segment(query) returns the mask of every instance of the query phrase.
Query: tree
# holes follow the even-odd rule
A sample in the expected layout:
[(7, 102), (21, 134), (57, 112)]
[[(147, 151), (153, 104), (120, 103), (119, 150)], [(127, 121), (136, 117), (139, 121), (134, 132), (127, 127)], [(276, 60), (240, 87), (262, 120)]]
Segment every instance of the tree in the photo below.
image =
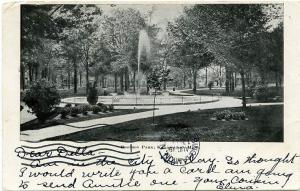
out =
[(65, 54), (67, 58), (72, 62), (74, 73), (74, 93), (77, 93), (77, 83), (79, 62), (79, 58), (81, 58), (84, 64), (85, 71), (86, 75), (86, 93), (88, 92), (89, 80), (89, 71), (90, 53), (92, 45), (96, 39), (96, 32), (98, 28), (98, 22), (101, 18), (102, 12), (97, 6), (93, 5), (64, 5), (52, 16), (55, 18), (59, 18), (65, 21), (65, 26), (61, 35), (63, 39), (64, 47), (68, 49)]
[[(186, 12), (188, 13), (190, 22), (195, 25), (194, 36), (199, 37), (193, 41), (201, 41), (208, 50), (213, 53), (214, 57), (220, 62), (225, 63), (226, 70), (232, 70), (240, 73), (242, 81), (243, 102), (243, 106), (246, 107), (245, 88), (245, 76), (253, 67), (253, 58), (256, 58), (253, 53), (255, 51), (253, 47), (259, 35), (267, 30), (267, 26), (266, 25), (269, 19), (265, 10), (268, 5), (256, 4), (237, 4), (227, 5), (218, 4), (214, 5), (196, 5), (190, 8), (188, 8)], [(189, 33), (183, 32), (186, 36), (190, 36)]]
[(113, 11), (111, 16), (105, 18), (105, 20), (102, 24), (102, 28), (105, 32), (103, 34), (105, 42), (110, 52), (112, 57), (111, 62), (112, 69), (116, 75), (115, 76), (120, 75), (120, 82), (121, 92), (124, 88), (124, 76), (125, 78), (125, 91), (129, 90), (128, 89), (129, 83), (129, 69), (136, 69), (137, 61), (136, 63), (137, 55), (137, 51), (139, 31), (145, 26), (145, 21), (141, 14), (137, 10), (131, 9), (117, 9)]
[(36, 80), (40, 77), (39, 73), (41, 68), (43, 67), (43, 63), (40, 59), (44, 57), (38, 57), (42, 53), (46, 53), (43, 55), (49, 55), (47, 52), (50, 44), (46, 44), (52, 40), (59, 40), (59, 35), (58, 35), (61, 31), (62, 21), (59, 19), (52, 19), (51, 14), (59, 5), (45, 5), (41, 6), (37, 5), (22, 5), (21, 8), (21, 76), (21, 88), (24, 89), (25, 87), (25, 73), (28, 69), (30, 84), (33, 80), (34, 73)]
[(202, 30), (206, 30), (205, 26), (202, 23), (201, 27), (193, 22), (193, 18), (194, 16), (190, 10), (191, 9), (185, 9), (184, 15), (178, 18), (173, 24), (169, 23), (168, 27), (169, 35), (173, 41), (173, 54), (176, 55), (176, 59), (181, 60), (176, 62), (179, 64), (184, 64), (188, 68), (192, 69), (193, 83), (193, 90), (196, 94), (197, 84), (197, 74), (198, 70), (207, 66), (214, 60), (214, 56), (209, 50), (207, 46), (200, 40), (201, 36), (199, 34)]
[(151, 71), (147, 76), (147, 85), (149, 89), (154, 89), (154, 94), (153, 111), (153, 123), (154, 125), (155, 109), (155, 101), (158, 89), (159, 90), (161, 90), (161, 87), (163, 83), (164, 78), (166, 78), (167, 77), (165, 72), (159, 67), (153, 67)]

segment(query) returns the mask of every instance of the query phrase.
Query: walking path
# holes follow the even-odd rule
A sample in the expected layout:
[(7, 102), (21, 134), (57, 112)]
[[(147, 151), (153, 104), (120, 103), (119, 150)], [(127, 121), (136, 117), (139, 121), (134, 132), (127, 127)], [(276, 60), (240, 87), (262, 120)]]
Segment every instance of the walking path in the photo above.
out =
[[(139, 119), (147, 118), (152, 117), (154, 111), (147, 111), (145, 112), (108, 117), (96, 119), (86, 121), (71, 123), (63, 125), (58, 125), (36, 130), (29, 130), (21, 132), (21, 140), (26, 141), (37, 142), (49, 138), (64, 135), (86, 130), (108, 125), (112, 125), (129, 121)], [(159, 116), (176, 113), (189, 111), (204, 110), (208, 109), (241, 107), (241, 100), (231, 97), (222, 97), (219, 102), (214, 102), (203, 104), (185, 105), (181, 105), (161, 106), (155, 107), (159, 109), (155, 111), (155, 116)], [(151, 108), (154, 106), (118, 106), (117, 108), (127, 109), (134, 108)], [(282, 103), (257, 103), (253, 104), (248, 104), (248, 106), (271, 105), (284, 104)]]

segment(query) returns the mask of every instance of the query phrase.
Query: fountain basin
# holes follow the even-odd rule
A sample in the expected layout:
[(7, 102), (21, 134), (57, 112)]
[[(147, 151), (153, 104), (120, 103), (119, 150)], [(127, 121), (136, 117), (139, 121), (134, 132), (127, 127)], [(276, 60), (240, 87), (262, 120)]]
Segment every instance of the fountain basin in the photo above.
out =
[[(131, 96), (127, 95), (126, 96), (122, 95), (117, 95), (115, 96), (98, 96), (98, 101), (107, 105), (112, 104), (118, 106), (136, 106), (153, 105), (154, 101), (154, 95), (142, 95), (138, 96), (132, 95)], [(219, 97), (217, 96), (168, 96), (158, 95), (155, 99), (155, 104), (158, 105), (178, 105), (199, 104), (219, 101)], [(86, 104), (88, 103), (86, 97), (69, 97), (71, 98), (66, 98), (62, 99), (62, 103), (81, 104)]]

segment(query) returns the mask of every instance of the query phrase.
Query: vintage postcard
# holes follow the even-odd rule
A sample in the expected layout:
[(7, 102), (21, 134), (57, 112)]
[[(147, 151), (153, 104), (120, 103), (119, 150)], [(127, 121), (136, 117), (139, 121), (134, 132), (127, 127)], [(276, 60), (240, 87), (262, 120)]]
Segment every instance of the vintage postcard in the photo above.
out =
[(299, 99), (300, 91), (300, 2), (270, 1), (266, 2), (226, 1), (219, 2), (185, 1), (116, 1), (112, 2), (98, 1), (89, 2), (79, 1), (22, 1), (3, 4), (3, 115), (3, 150), (3, 190), (300, 190), (300, 103)]

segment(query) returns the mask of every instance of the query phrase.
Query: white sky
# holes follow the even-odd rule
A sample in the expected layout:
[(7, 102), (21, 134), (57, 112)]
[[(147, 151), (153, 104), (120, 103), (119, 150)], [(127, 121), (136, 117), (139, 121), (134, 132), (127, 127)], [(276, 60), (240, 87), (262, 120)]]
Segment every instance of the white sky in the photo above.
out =
[(151, 24), (157, 24), (162, 30), (160, 35), (158, 36), (163, 36), (164, 31), (168, 22), (173, 20), (182, 14), (185, 6), (187, 6), (188, 5), (178, 4), (128, 4), (117, 4), (112, 6), (110, 5), (98, 5), (104, 12), (104, 14), (109, 15), (112, 10), (114, 9), (121, 8), (119, 9), (133, 8), (138, 10), (142, 13), (141, 14), (145, 15), (149, 14), (150, 11), (153, 11), (151, 17)]
[[(104, 14), (109, 15), (112, 10), (115, 9), (120, 9), (133, 8), (138, 10), (143, 14), (147, 14), (151, 11), (153, 11), (151, 17), (151, 24), (156, 24), (163, 29), (162, 30), (158, 37), (163, 37), (168, 21), (172, 21), (182, 14), (185, 6), (192, 6), (192, 4), (116, 4), (112, 5), (104, 4), (102, 5), (98, 5), (104, 12)], [(282, 18), (278, 19), (274, 19), (274, 20), (270, 22), (270, 25), (276, 26)], [(276, 5), (278, 6), (274, 9), (279, 8), (277, 11), (282, 15), (283, 15), (283, 6), (281, 5)], [(267, 12), (271, 12), (275, 10), (271, 10), (266, 10)]]

